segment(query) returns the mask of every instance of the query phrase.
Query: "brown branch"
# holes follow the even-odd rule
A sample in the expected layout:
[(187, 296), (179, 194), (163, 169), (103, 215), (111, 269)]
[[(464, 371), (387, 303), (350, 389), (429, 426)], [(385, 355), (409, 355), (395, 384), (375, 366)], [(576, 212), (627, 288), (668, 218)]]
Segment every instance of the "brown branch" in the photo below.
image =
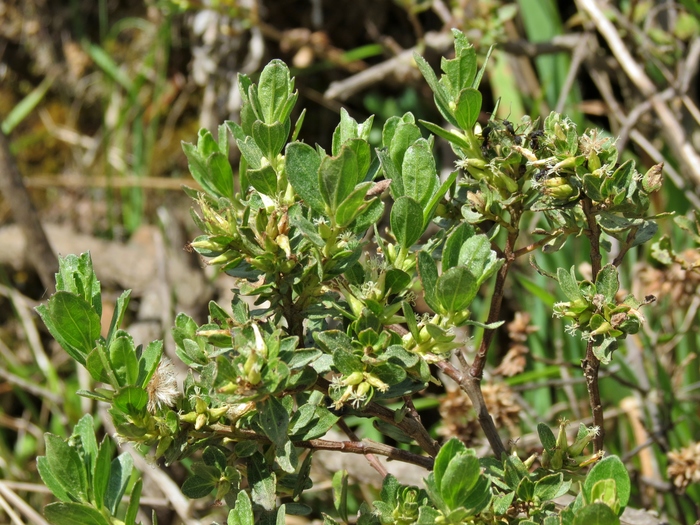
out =
[[(494, 323), (499, 320), (501, 306), (505, 290), (505, 283), (510, 266), (515, 259), (514, 247), (518, 236), (518, 230), (513, 232), (509, 232), (504, 250), (505, 263), (498, 271), (488, 317), (486, 324)], [(486, 358), (489, 347), (495, 334), (495, 330), (485, 329), (480, 346), (473, 363), (469, 371), (469, 375), (478, 380), (481, 379), (486, 362)], [(510, 222), (517, 225), (517, 217)], [(514, 215), (520, 215), (514, 210)]]
[[(384, 466), (379, 461), (375, 455), (371, 453), (365, 454), (367, 460), (370, 464), (383, 478), (387, 476), (388, 472)], [(352, 441), (358, 443), (362, 441), (359, 438), (343, 419), (340, 419), (337, 424), (340, 428)]]
[(500, 459), (507, 451), (499, 435), (492, 417), (490, 415), (481, 391), (480, 386), (481, 378), (474, 377), (469, 369), (465, 373), (461, 372), (453, 365), (448, 361), (441, 361), (436, 364), (447, 376), (454, 380), (467, 395), (471, 401), (476, 412), (478, 421), (493, 451), (496, 458)]
[(39, 219), (35, 208), (23, 183), (22, 177), (10, 150), (8, 140), (5, 134), (0, 131), (0, 189), (13, 212), (14, 217), (24, 234), (27, 241), (27, 250), (43, 285), (49, 294), (55, 293), (55, 275), (58, 271), (58, 261), (50, 245)]
[[(375, 402), (371, 402), (361, 410), (361, 415), (376, 417), (385, 422), (400, 429), (410, 437), (427, 453), (432, 457), (436, 456), (440, 448), (438, 442), (433, 439), (425, 428), (422, 423), (407, 414), (401, 421), (397, 422), (395, 418), (395, 411), (387, 408)], [(329, 383), (326, 379), (319, 377), (314, 387), (327, 395)]]
[[(590, 340), (587, 344), (586, 355), (582, 363), (594, 425), (600, 430), (594, 439), (594, 448), (596, 452), (603, 451), (604, 435), (604, 419), (599, 387), (599, 374), (600, 362), (593, 352), (594, 341)], [(596, 219), (596, 211), (590, 198), (584, 197), (581, 202), (584, 214), (588, 223), (588, 229), (585, 235), (589, 238), (591, 249), (592, 280), (595, 280), (601, 269), (602, 257), (600, 250), (600, 241), (601, 231)]]
[[(302, 441), (292, 441), (295, 447), (317, 450), (331, 450), (346, 453), (369, 455), (374, 454), (381, 455), (393, 460), (414, 464), (430, 470), (433, 468), (433, 459), (387, 445), (369, 440), (355, 441), (333, 441), (321, 439), (313, 439)], [(209, 426), (216, 434), (236, 440), (252, 440), (264, 443), (270, 443), (270, 439), (251, 430), (236, 429), (226, 425), (217, 424)]]
[(696, 185), (700, 183), (700, 156), (689, 141), (688, 137), (681, 124), (674, 113), (659, 95), (654, 83), (646, 74), (644, 70), (635, 60), (613, 24), (602, 11), (596, 0), (576, 0), (582, 11), (588, 14), (598, 30), (608, 44), (611, 51), (628, 77), (646, 99), (650, 100), (653, 108), (661, 123), (666, 143), (681, 166), (683, 171)]
[(519, 249), (515, 251), (513, 257), (516, 259), (533, 251), (545, 245), (549, 242), (555, 239), (563, 234), (569, 234), (574, 232), (574, 230), (563, 228), (559, 228), (543, 238), (529, 245)]

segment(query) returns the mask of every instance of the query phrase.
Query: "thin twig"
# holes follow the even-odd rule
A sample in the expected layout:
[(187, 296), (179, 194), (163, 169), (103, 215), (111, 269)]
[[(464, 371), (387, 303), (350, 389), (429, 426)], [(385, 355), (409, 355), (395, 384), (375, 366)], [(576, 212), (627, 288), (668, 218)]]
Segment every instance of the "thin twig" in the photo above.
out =
[[(423, 425), (418, 421), (409, 415), (397, 422), (395, 418), (395, 411), (387, 408), (375, 402), (371, 402), (361, 410), (361, 416), (377, 417), (381, 420), (400, 429), (410, 437), (415, 440), (420, 447), (432, 457), (436, 456), (439, 450), (439, 444), (430, 435)], [(316, 383), (315, 388), (327, 394), (329, 387), (329, 382), (323, 378), (318, 378)]]
[(700, 198), (688, 185), (685, 179), (674, 169), (672, 164), (663, 155), (644, 135), (637, 130), (630, 131), (630, 138), (637, 144), (657, 163), (664, 162), (664, 171), (669, 177), (675, 185), (693, 205), (696, 209), (700, 209)]
[(582, 37), (580, 45), (574, 48), (569, 69), (563, 85), (560, 92), (555, 108), (555, 112), (562, 113), (567, 99), (570, 92), (573, 87), (579, 72), (579, 70), (588, 52), (588, 42), (591, 36), (587, 34)]
[[(313, 440), (296, 441), (292, 442), (295, 447), (317, 450), (329, 450), (362, 455), (375, 454), (385, 456), (390, 459), (420, 466), (429, 470), (433, 468), (433, 459), (381, 443), (365, 439), (358, 441), (333, 441), (321, 439), (311, 439)], [(210, 427), (215, 433), (235, 440), (242, 439), (258, 441), (264, 443), (270, 443), (269, 438), (253, 431), (233, 428), (227, 425), (216, 424)]]
[[(509, 269), (515, 258), (515, 253), (514, 248), (519, 233), (517, 229), (509, 232), (506, 241), (506, 245), (503, 251), (505, 262), (497, 272), (496, 281), (489, 311), (488, 318), (486, 323), (490, 324), (498, 321), (500, 316), (500, 311), (505, 290), (505, 284)], [(469, 370), (469, 375), (479, 380), (481, 379), (486, 362), (487, 353), (491, 343), (495, 334), (495, 330), (485, 329), (483, 335), (479, 348), (472, 364)], [(517, 225), (520, 215), (516, 209), (511, 211), (512, 216), (511, 223)]]
[(127, 188), (136, 187), (145, 189), (181, 191), (184, 184), (197, 189), (201, 189), (200, 185), (191, 179), (184, 179), (157, 177), (140, 177), (134, 176), (114, 177), (70, 174), (68, 175), (37, 175), (24, 178), (24, 182), (27, 187), (40, 189), (61, 187), (75, 189), (98, 188)]
[[(179, 485), (165, 472), (158, 467), (154, 467), (148, 464), (146, 460), (134, 447), (131, 443), (123, 443), (118, 446), (123, 450), (128, 450), (133, 458), (135, 465), (142, 473), (144, 477), (149, 479), (153, 484), (159, 487), (181, 520), (189, 525), (201, 525), (201, 522), (192, 518), (192, 501), (184, 496)], [(116, 435), (116, 429), (111, 417), (105, 408), (101, 406), (100, 413), (100, 418), (109, 434)]]
[(47, 521), (33, 508), (14, 492), (8, 481), (0, 480), (0, 494), (22, 514), (35, 525), (49, 525)]
[[(582, 363), (585, 377), (594, 424), (599, 430), (594, 439), (594, 448), (596, 452), (603, 451), (604, 436), (605, 432), (604, 427), (603, 409), (599, 389), (599, 375), (600, 362), (593, 350), (595, 341), (591, 340), (587, 343), (586, 356)], [(594, 281), (601, 269), (602, 256), (600, 250), (600, 241), (601, 231), (596, 219), (596, 211), (591, 199), (585, 196), (582, 200), (583, 213), (588, 223), (588, 229), (586, 233), (590, 243), (591, 272)]]
[(0, 192), (4, 195), (12, 210), (15, 219), (21, 228), (27, 240), (27, 250), (43, 285), (49, 294), (55, 291), (54, 275), (58, 270), (58, 260), (41, 225), (35, 208), (24, 185), (19, 169), (11, 153), (8, 139), (4, 133), (0, 132)]
[[(370, 465), (384, 478), (388, 475), (388, 472), (378, 459), (373, 453), (366, 453), (365, 456)], [(351, 428), (347, 424), (342, 418), (336, 423), (342, 431), (354, 442), (362, 442), (359, 438)]]
[(21, 518), (15, 513), (13, 509), (5, 499), (3, 496), (2, 491), (0, 491), (0, 506), (7, 514), (10, 518), (13, 525), (25, 525)]
[(487, 409), (480, 387), (480, 378), (474, 377), (468, 368), (465, 372), (460, 372), (457, 368), (448, 361), (441, 361), (436, 364), (446, 375), (456, 382), (469, 398), (477, 414), (478, 421), (490, 445), (495, 456), (500, 459), (507, 451), (499, 435), (494, 422)]
[(590, 16), (598, 30), (607, 42), (612, 52), (629, 78), (645, 98), (650, 99), (653, 107), (662, 124), (662, 129), (668, 146), (677, 158), (683, 170), (695, 183), (700, 185), (700, 157), (688, 139), (686, 133), (673, 112), (659, 97), (654, 84), (641, 67), (633, 58), (615, 27), (605, 15), (595, 0), (576, 0), (582, 9)]

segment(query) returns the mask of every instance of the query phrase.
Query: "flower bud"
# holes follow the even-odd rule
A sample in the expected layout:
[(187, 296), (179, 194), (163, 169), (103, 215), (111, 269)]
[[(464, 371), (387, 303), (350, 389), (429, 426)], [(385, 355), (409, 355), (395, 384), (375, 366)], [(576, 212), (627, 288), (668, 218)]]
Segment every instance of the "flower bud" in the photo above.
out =
[(285, 253), (287, 259), (291, 258), (291, 249), (289, 239), (287, 235), (280, 234), (276, 237), (275, 242)]
[(364, 379), (364, 375), (362, 371), (354, 371), (345, 378), (341, 383), (344, 386), (357, 385), (361, 383)]
[(371, 391), (371, 385), (367, 382), (361, 382), (358, 386), (357, 384), (356, 392), (356, 396), (360, 398), (361, 398), (368, 395)]
[(595, 151), (591, 151), (587, 159), (588, 169), (593, 172), (601, 168), (601, 163), (600, 159), (598, 155)]
[(583, 432), (579, 429), (579, 435), (572, 445), (569, 448), (569, 455), (573, 457), (574, 456), (580, 456), (585, 448), (595, 436), (599, 434), (599, 430), (598, 427), (585, 428), (585, 431)]
[(207, 424), (208, 420), (207, 415), (205, 414), (198, 414), (198, 415), (195, 421), (195, 430), (199, 430)]
[(646, 193), (652, 193), (660, 189), (663, 183), (663, 169), (664, 165), (662, 162), (651, 167), (642, 178), (642, 187)]
[(384, 392), (388, 390), (389, 386), (378, 378), (378, 377), (370, 373), (364, 373), (366, 383), (376, 388), (381, 392)]

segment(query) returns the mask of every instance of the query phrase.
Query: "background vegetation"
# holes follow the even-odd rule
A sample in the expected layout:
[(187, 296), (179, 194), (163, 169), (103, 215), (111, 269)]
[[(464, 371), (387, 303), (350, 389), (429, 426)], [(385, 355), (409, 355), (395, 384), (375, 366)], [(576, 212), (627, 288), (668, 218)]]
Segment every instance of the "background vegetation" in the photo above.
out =
[[(200, 125), (213, 130), (224, 119), (236, 119), (241, 100), (235, 79), (239, 71), (254, 76), (270, 58), (280, 57), (292, 66), (302, 106), (311, 111), (299, 138), (328, 148), (342, 106), (359, 122), (376, 114), (370, 141), (379, 146), (384, 120), (409, 110), (419, 118), (440, 123), (431, 100), (432, 94), (409, 57), (415, 48), (435, 62), (451, 49), (450, 26), (464, 30), (482, 59), (491, 45), (496, 45), (481, 88), (488, 109), (500, 99), (499, 117), (518, 123), (522, 115), (546, 116), (553, 108), (570, 116), (580, 128), (599, 126), (616, 138), (622, 159), (634, 158), (642, 169), (663, 160), (667, 182), (652, 202), (652, 213), (671, 211), (687, 220), (661, 219), (657, 239), (628, 255), (623, 267), (624, 287), (639, 297), (655, 295), (659, 301), (644, 310), (647, 321), (642, 332), (628, 338), (600, 380), (606, 418), (605, 450), (620, 455), (633, 475), (633, 506), (653, 508), (672, 523), (694, 523), (700, 513), (700, 448), (698, 336), (700, 237), (693, 213), (700, 203), (696, 190), (700, 180), (697, 71), (700, 46), (697, 2), (631, 1), (605, 5), (601, 2), (501, 1), (287, 2), (39, 2), (0, 2), (0, 120), (14, 158), (56, 252), (78, 253), (91, 248), (100, 280), (113, 287), (112, 303), (123, 287), (136, 290), (126, 321), (144, 340), (165, 337), (166, 353), (175, 351), (168, 330), (176, 313), (183, 310), (203, 321), (209, 299), (226, 299), (229, 285), (181, 248), (197, 234), (189, 230), (188, 203), (178, 188), (189, 179), (180, 140), (192, 142)], [(0, 506), (4, 521), (42, 523), (38, 512), (52, 499), (38, 479), (35, 457), (44, 454), (44, 431), (67, 437), (83, 413), (94, 412), (105, 433), (113, 433), (98, 406), (73, 394), (88, 382), (52, 341), (31, 308), (47, 297), (37, 273), (42, 264), (13, 222), (13, 195), (6, 193), (0, 209), (0, 337)], [(523, 454), (538, 446), (535, 423), (546, 420), (554, 428), (560, 418), (591, 424), (588, 401), (579, 365), (585, 350), (543, 306), (561, 300), (552, 282), (513, 267), (520, 286), (509, 289), (501, 317), (509, 324), (498, 332), (482, 389), (496, 424)], [(145, 477), (143, 504), (156, 508), (162, 523), (220, 520), (214, 507), (195, 508), (178, 490), (187, 474), (180, 468), (156, 469), (140, 464)], [(466, 397), (455, 390), (442, 397), (428, 389), (415, 404), (426, 425), (440, 440), (456, 436), (477, 449), (485, 442)], [(583, 243), (571, 242), (558, 253), (536, 260), (547, 270), (588, 259)], [(349, 494), (371, 501), (376, 488), (357, 470)], [(379, 440), (386, 439), (374, 428), (358, 422), (357, 434)], [(332, 513), (332, 504), (320, 490), (312, 506)], [(454, 168), (450, 151), (438, 151), (446, 174)], [(322, 487), (329, 473), (317, 472), (316, 487)]]

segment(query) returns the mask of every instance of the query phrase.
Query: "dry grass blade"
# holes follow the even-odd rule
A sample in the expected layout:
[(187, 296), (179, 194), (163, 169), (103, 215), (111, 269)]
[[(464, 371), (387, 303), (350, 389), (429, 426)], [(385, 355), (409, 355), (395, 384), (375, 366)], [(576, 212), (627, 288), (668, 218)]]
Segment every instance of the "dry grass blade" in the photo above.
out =
[(700, 157), (688, 140), (685, 132), (675, 115), (659, 96), (654, 84), (641, 67), (632, 56), (615, 27), (605, 15), (595, 0), (576, 0), (582, 11), (586, 12), (590, 17), (598, 30), (607, 42), (613, 54), (626, 74), (643, 95), (651, 101), (652, 106), (660, 120), (667, 143), (676, 156), (681, 164), (683, 172), (696, 184), (700, 185)]
[[(0, 493), (5, 500), (12, 505), (34, 525), (49, 525), (49, 523), (33, 508), (15, 493), (5, 481), (0, 481)], [(18, 517), (17, 523), (23, 523)]]

